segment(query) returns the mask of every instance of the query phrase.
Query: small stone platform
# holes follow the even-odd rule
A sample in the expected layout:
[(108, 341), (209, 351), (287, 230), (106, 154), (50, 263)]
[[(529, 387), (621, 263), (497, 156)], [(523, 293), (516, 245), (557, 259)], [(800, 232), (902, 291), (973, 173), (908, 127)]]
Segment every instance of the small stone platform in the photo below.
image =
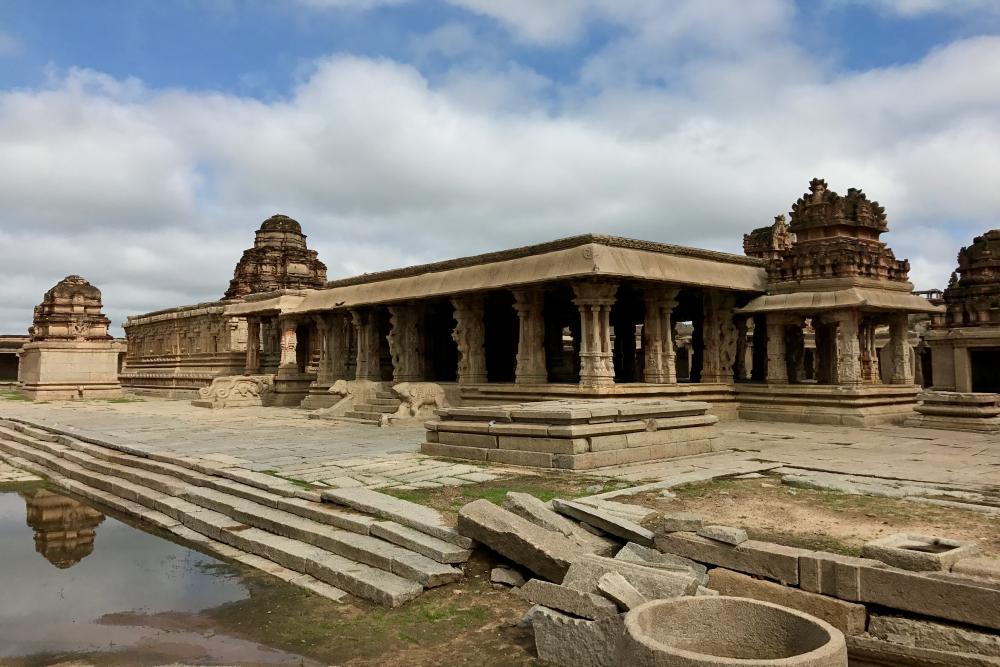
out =
[(612, 399), (595, 401), (547, 401), (499, 406), (442, 408), (437, 411), (438, 419), (426, 422), (427, 440), (421, 447), (421, 452), (430, 455), (533, 467), (580, 470), (706, 453), (716, 450), (718, 417), (707, 413), (710, 405), (704, 402), (661, 400)]
[(917, 413), (906, 420), (905, 425), (932, 428), (995, 433), (1000, 431), (1000, 394), (971, 392), (927, 391), (920, 395), (921, 403), (913, 408)]

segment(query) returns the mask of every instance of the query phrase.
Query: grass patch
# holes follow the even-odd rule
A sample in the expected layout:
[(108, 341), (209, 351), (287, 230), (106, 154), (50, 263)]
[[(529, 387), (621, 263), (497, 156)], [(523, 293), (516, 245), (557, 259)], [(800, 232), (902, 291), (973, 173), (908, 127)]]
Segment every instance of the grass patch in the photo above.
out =
[(832, 536), (816, 533), (792, 533), (783, 531), (749, 528), (747, 532), (749, 537), (755, 540), (775, 543), (786, 546), (818, 551), (823, 551), (850, 556), (861, 557), (861, 547), (849, 544)]
[(5, 390), (0, 392), (0, 398), (5, 400), (16, 401), (29, 401), (30, 399), (25, 395), (15, 391)]

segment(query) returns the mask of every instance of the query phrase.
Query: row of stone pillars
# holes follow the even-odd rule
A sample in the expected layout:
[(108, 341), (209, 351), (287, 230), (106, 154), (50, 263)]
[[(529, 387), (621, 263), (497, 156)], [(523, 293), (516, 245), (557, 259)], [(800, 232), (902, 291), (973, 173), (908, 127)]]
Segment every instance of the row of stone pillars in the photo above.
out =
[[(811, 319), (815, 333), (816, 383), (854, 386), (881, 383), (875, 339), (877, 321), (857, 311), (839, 311)], [(774, 384), (799, 383), (805, 379), (803, 361), (804, 355), (803, 316), (783, 313), (766, 315), (767, 382)], [(912, 351), (908, 338), (908, 319), (906, 313), (893, 313), (887, 316), (890, 332), (891, 367), (888, 380), (892, 384), (911, 385), (914, 381)]]
[[(298, 337), (301, 326), (308, 321), (318, 337), (317, 381), (322, 383), (349, 377), (375, 381), (383, 379), (379, 316), (376, 307), (365, 307), (310, 316), (267, 318), (267, 326), (278, 328), (278, 373), (303, 371)], [(611, 311), (616, 301), (617, 283), (593, 280), (573, 283), (573, 303), (579, 312), (579, 385), (590, 388), (609, 386), (616, 382), (612, 343)], [(678, 289), (652, 285), (642, 293), (645, 312), (643, 330), (644, 382), (673, 385), (676, 381), (673, 313), (678, 304)], [(513, 308), (519, 320), (514, 381), (517, 385), (547, 383), (545, 293), (541, 286), (513, 290)], [(451, 298), (455, 325), (450, 334), (457, 347), (457, 381), (461, 384), (487, 383), (485, 300), (483, 293)], [(702, 382), (731, 382), (737, 332), (732, 317), (734, 298), (706, 289), (704, 328), (702, 335), (703, 355)], [(420, 307), (411, 303), (387, 306), (390, 325), (387, 340), (395, 382), (426, 380), (425, 336), (421, 330)], [(262, 372), (261, 318), (249, 317), (246, 374)]]

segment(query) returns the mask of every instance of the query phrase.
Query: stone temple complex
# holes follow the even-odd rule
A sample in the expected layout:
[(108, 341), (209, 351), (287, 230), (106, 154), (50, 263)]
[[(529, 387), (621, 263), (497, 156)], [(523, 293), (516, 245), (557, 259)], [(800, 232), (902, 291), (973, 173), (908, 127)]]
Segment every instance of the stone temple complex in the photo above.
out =
[[(902, 421), (918, 400), (908, 316), (936, 313), (942, 308), (912, 293), (906, 260), (898, 260), (878, 237), (888, 229), (884, 209), (855, 188), (842, 197), (814, 178), (807, 193), (793, 204), (788, 225), (780, 215), (774, 224), (746, 235), (744, 256), (610, 236), (584, 235), (526, 247), (325, 282), (325, 267), (308, 247), (298, 222), (278, 214), (265, 221), (239, 263), (224, 300), (130, 317), (125, 325), (130, 348), (122, 381), (130, 391), (178, 397), (201, 397), (201, 404), (221, 406), (214, 394), (265, 405), (303, 406), (341, 417), (378, 420), (410, 408), (421, 385), (433, 384), (447, 406), (494, 405), (530, 401), (599, 398), (659, 398), (709, 401), (715, 416), (860, 424)], [(691, 331), (679, 361), (676, 331)], [(410, 394), (389, 391), (404, 384)]]
[(29, 331), (30, 339), (22, 348), (19, 376), (23, 391), (29, 397), (35, 399), (112, 398), (122, 395), (118, 377), (118, 359), (121, 346), (108, 332), (110, 321), (102, 312), (101, 291), (81, 277), (71, 274), (45, 293), (42, 303), (35, 307), (33, 325)]

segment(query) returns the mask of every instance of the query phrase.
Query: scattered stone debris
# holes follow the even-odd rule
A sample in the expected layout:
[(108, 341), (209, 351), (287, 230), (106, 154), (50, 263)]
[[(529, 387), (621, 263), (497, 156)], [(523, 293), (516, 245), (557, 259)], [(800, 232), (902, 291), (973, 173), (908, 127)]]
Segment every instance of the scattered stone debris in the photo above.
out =
[(698, 514), (687, 512), (677, 512), (673, 513), (667, 513), (657, 516), (651, 521), (646, 522), (647, 527), (651, 527), (656, 534), (678, 532), (696, 531), (704, 525), (704, 518)]
[(718, 525), (707, 525), (697, 530), (697, 534), (703, 537), (717, 541), (733, 545), (738, 545), (749, 540), (747, 533), (742, 529), (728, 526)]
[(598, 582), (598, 587), (601, 592), (617, 604), (625, 612), (648, 602), (647, 598), (640, 593), (619, 573), (610, 572), (603, 575)]
[(521, 574), (514, 570), (506, 567), (496, 567), (491, 570), (490, 579), (491, 583), (512, 587), (517, 587), (521, 586), (525, 583), (525, 579)]
[(596, 620), (617, 614), (618, 608), (614, 602), (598, 594), (590, 593), (536, 579), (533, 579), (514, 591), (516, 595), (530, 602), (538, 604), (583, 618)]

